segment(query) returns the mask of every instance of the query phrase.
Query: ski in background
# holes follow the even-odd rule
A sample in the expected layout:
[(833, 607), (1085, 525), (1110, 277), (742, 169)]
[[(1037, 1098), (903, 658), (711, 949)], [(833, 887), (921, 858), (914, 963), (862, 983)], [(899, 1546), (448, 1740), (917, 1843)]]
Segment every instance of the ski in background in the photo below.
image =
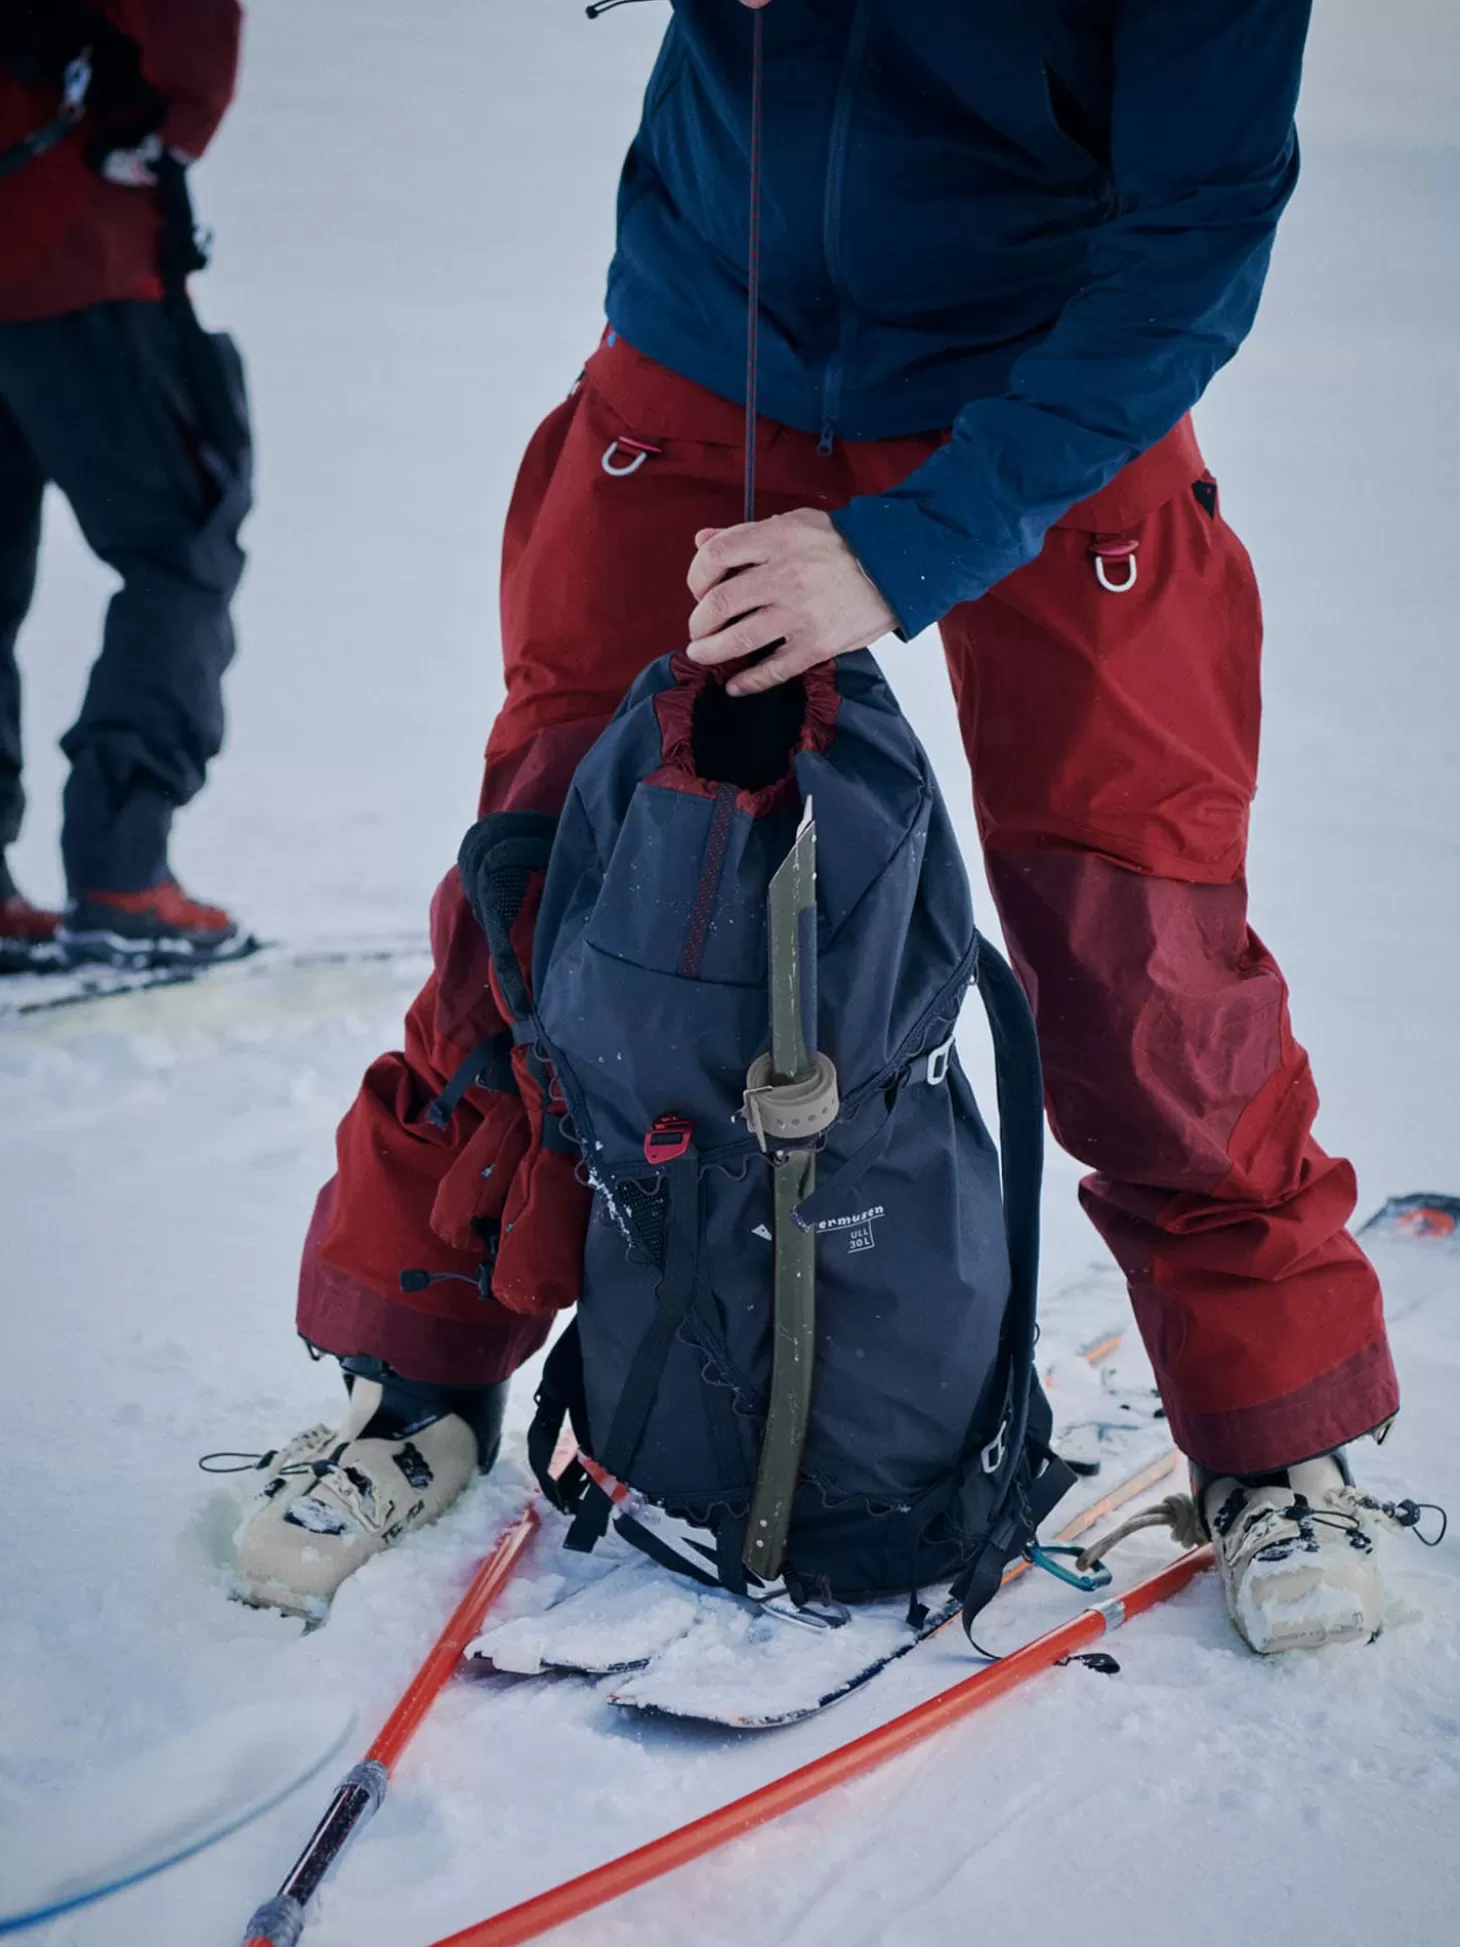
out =
[(1460, 1251), (1460, 1197), (1439, 1193), (1411, 1193), (1390, 1198), (1361, 1228), (1358, 1235), (1376, 1241), (1383, 1239), (1446, 1246)]
[[(124, 969), (94, 964), (7, 973), (0, 981), (0, 1028), (71, 1010), (105, 1006), (109, 1026), (125, 1024), (111, 1019), (128, 998), (155, 994), (161, 989), (180, 999), (174, 990), (218, 987), (236, 998), (243, 984), (267, 976), (300, 976), (345, 967), (429, 962), (429, 950), (423, 937), (416, 935), (385, 936), (295, 946), (251, 940), (245, 950), (205, 961), (182, 961), (144, 968)], [(168, 1018), (177, 1018), (177, 1007), (169, 1005)]]
[(140, 947), (126, 963), (110, 957), (92, 957), (72, 950), (58, 940), (23, 945), (9, 940), (0, 941), (0, 977), (8, 984), (28, 976), (51, 987), (61, 982), (69, 990), (71, 979), (96, 980), (109, 975), (131, 982), (144, 981), (160, 984), (195, 978), (203, 972), (249, 958), (265, 945), (252, 934), (241, 934), (216, 949), (199, 952), (188, 945)]

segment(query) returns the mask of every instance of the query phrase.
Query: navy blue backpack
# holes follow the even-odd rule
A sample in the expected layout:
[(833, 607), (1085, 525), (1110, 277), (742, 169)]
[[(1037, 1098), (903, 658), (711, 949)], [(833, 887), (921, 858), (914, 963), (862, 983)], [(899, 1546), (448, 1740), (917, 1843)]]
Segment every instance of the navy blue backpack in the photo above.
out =
[[(816, 1321), (811, 1407), (781, 1574), (793, 1598), (854, 1599), (952, 1581), (970, 1620), (1073, 1477), (1049, 1451), (1050, 1415), (1033, 1370), (1043, 1102), (1031, 1017), (1013, 973), (976, 933), (965, 867), (928, 761), (872, 657), (863, 651), (754, 699), (730, 699), (720, 678), (677, 656), (648, 667), (579, 767), (561, 820), (510, 812), (482, 819), (462, 844), (460, 871), (516, 1023), (555, 1081), (556, 1142), (576, 1144), (594, 1194), (576, 1320), (549, 1355), (529, 1449), (551, 1499), (575, 1513), (568, 1545), (591, 1548), (612, 1514), (608, 1494), (576, 1464), (555, 1480), (548, 1466), (567, 1417), (584, 1454), (704, 1535), (694, 1563), (632, 1519), (618, 1525), (683, 1572), (745, 1592), (746, 1525), (767, 1416), (773, 1341), (772, 1167), (744, 1113), (747, 1071), (770, 1042), (766, 892), (811, 799), (819, 837), (810, 1029), (840, 1077), (836, 1119), (816, 1137), (815, 1189), (795, 1215), (815, 1236)], [(986, 1003), (997, 1059), (1003, 1169), (952, 1042), (970, 982)], [(513, 955), (512, 930), (533, 875), (546, 871), (529, 981)]]

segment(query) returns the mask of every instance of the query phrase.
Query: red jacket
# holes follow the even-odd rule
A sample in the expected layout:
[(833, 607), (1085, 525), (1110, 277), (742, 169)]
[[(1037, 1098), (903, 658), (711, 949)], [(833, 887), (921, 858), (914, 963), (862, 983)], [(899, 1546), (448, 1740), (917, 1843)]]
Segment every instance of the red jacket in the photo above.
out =
[[(160, 220), (158, 199), (146, 190), (107, 183), (86, 162), (86, 148), (93, 132), (88, 117), (59, 145), (0, 181), (0, 320), (22, 320), (56, 315), (114, 299), (159, 299), (158, 259)], [(169, 104), (160, 132), (164, 143), (190, 157), (200, 155), (216, 130), (232, 96), (237, 68), (242, 11), (236, 0), (91, 0), (92, 7), (139, 44), (144, 75)], [(51, 120), (58, 108), (54, 93), (25, 87), (0, 69), (0, 151)]]

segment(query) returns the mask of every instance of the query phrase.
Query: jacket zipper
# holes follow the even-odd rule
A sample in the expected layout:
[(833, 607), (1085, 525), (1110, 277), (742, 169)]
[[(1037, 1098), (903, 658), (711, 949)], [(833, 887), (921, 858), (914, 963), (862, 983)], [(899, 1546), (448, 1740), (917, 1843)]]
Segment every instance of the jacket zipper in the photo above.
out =
[(829, 147), (823, 222), (824, 253), (830, 281), (838, 299), (838, 345), (823, 372), (819, 453), (828, 456), (833, 449), (844, 371), (846, 348), (854, 316), (841, 280), (843, 197), (845, 167), (853, 105), (871, 22), (872, 0), (857, 0), (835, 101)]

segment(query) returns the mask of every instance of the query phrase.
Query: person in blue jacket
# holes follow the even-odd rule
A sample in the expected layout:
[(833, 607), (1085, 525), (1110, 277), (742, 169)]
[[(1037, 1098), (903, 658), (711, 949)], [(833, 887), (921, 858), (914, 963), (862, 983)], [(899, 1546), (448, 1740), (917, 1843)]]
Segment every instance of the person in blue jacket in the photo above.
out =
[[(1310, 5), (1298, 0), (677, 0), (622, 179), (604, 342), (528, 448), (507, 522), (502, 590), (506, 699), (489, 741), (481, 809), (559, 810), (574, 766), (646, 662), (677, 650), (751, 693), (886, 635), (942, 631), (991, 886), (1039, 1027), (1050, 1117), (1062, 1145), (1091, 1165), (1081, 1200), (1124, 1271), (1176, 1438), (1192, 1459), (1240, 1630), (1260, 1650), (1374, 1632), (1379, 1600), (1369, 1551), (1349, 1544), (1357, 1503), (1339, 1448), (1390, 1421), (1398, 1401), (1376, 1275), (1345, 1227), (1356, 1201), (1353, 1171), (1312, 1140), (1316, 1093), (1276, 963), (1247, 925), (1244, 861), (1258, 750), (1260, 614), (1249, 558), (1223, 518), (1187, 414), (1252, 326), (1277, 226), (1299, 173), (1294, 117)], [(459, 1421), (544, 1340), (553, 1308), (572, 1302), (585, 1192), (538, 1139), (543, 1117), (497, 1091), (468, 1087), (443, 1131), (417, 1114), (503, 1024), (484, 989), (458, 882), (448, 875), (434, 911), (437, 973), (408, 1018), (405, 1050), (376, 1063), (348, 1116), (305, 1252), (298, 1323), (305, 1337), (405, 1392), (394, 1425)], [(753, 10), (763, 9), (758, 519), (739, 520), (745, 398)], [(341, 1503), (353, 1533), (339, 1575), (388, 1540)], [(276, 1523), (259, 1583), (289, 1587), (288, 1532)], [(1315, 1561), (1335, 1596), (1321, 1612), (1297, 1598)], [(483, 1301), (481, 1235), (495, 1225), (504, 1240)], [(451, 1275), (401, 1291), (407, 1266)], [(1315, 1528), (1303, 1510), (1326, 1505), (1344, 1517)]]

